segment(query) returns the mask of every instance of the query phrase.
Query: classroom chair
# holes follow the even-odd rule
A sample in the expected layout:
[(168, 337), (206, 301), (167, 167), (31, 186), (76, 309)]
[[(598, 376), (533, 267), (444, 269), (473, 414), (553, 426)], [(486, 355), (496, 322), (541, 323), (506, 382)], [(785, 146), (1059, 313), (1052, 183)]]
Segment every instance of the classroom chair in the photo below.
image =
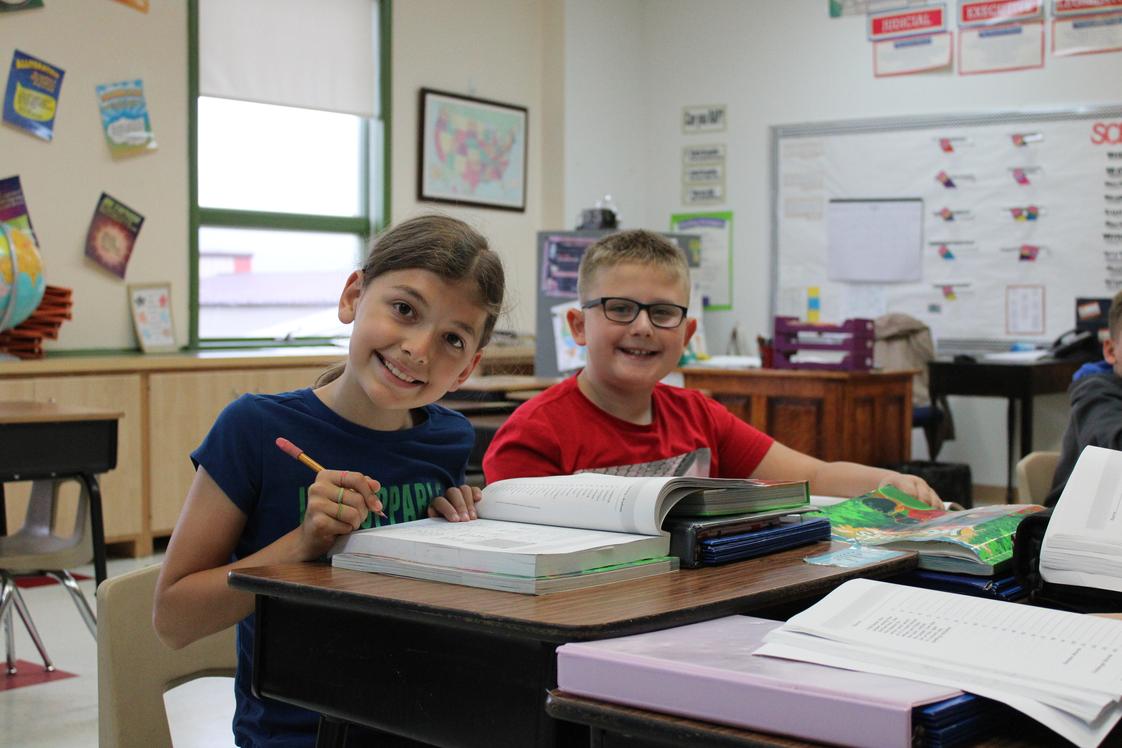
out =
[(1056, 451), (1033, 451), (1021, 458), (1015, 467), (1017, 486), (1016, 503), (1042, 504), (1050, 492), (1053, 478), (1060, 453)]
[(33, 482), (23, 526), (11, 535), (0, 536), (0, 615), (5, 631), (8, 674), (16, 673), (12, 609), (18, 613), (38, 650), (47, 671), (52, 671), (54, 667), (15, 581), (16, 576), (46, 574), (60, 582), (69, 593), (92, 636), (97, 637), (95, 616), (74, 578), (67, 570), (92, 561), (93, 551), (88, 493), (81, 483), (73, 530), (68, 536), (55, 535), (53, 527), (62, 480), (38, 480)]
[(233, 676), (236, 668), (235, 626), (230, 627), (177, 650), (170, 649), (158, 639), (152, 624), (154, 592), (160, 568), (158, 564), (107, 579), (97, 589), (97, 605), (100, 622), (98, 633), (98, 690), (99, 744), (101, 748), (158, 748), (172, 745), (163, 696), (166, 691), (196, 678), (216, 676)]

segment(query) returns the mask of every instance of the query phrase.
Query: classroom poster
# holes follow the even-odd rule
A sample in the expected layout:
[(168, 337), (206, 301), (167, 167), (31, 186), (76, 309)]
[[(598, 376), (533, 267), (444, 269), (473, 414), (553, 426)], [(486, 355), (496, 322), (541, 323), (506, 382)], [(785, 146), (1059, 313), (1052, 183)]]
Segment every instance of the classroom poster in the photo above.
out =
[(733, 258), (732, 229), (733, 215), (731, 211), (718, 212), (688, 213), (671, 215), (670, 230), (674, 232), (696, 234), (701, 237), (701, 251), (700, 266), (692, 270), (693, 280), (698, 283), (702, 298), (704, 310), (732, 310), (732, 266)]
[(28, 234), (38, 243), (33, 229), (22, 189), (20, 177), (17, 175), (0, 180), (0, 223), (20, 230)]
[(1122, 50), (1122, 13), (1115, 12), (1107, 14), (1054, 19), (1052, 29), (1052, 53), (1056, 56), (1063, 56), (1089, 54)]
[(135, 330), (141, 349), (145, 352), (176, 350), (176, 346), (170, 299), (170, 285), (166, 283), (149, 283), (128, 285), (129, 302)]
[(959, 75), (965, 75), (1004, 72), (1044, 67), (1044, 25), (1042, 21), (1030, 23), (1019, 23), (996, 27), (964, 28), (959, 31)]
[(103, 267), (123, 279), (139, 231), (144, 221), (144, 217), (132, 209), (103, 192), (100, 197), (88, 230), (85, 253), (89, 257)]
[(157, 146), (152, 130), (144, 93), (142, 79), (97, 85), (96, 92), (104, 133), (112, 156), (119, 157), (155, 150)]
[(4, 101), (3, 120), (45, 141), (52, 141), (54, 123), (64, 71), (44, 61), (15, 49), (13, 54)]

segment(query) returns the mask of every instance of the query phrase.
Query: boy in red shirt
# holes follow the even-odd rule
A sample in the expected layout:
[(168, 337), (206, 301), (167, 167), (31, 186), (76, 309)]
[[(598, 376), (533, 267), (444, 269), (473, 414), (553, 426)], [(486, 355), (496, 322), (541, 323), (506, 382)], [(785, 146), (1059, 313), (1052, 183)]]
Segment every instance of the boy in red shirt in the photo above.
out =
[(632, 230), (609, 235), (588, 248), (580, 265), (578, 287), (582, 307), (567, 314), (574, 340), (587, 348), (587, 364), (580, 372), (525, 403), (501, 426), (485, 457), (484, 470), (488, 483), (504, 478), (569, 474), (585, 470), (631, 474), (681, 474), (809, 481), (812, 495), (855, 496), (889, 483), (939, 509), (943, 504), (929, 485), (919, 477), (848, 462), (826, 462), (791, 449), (732, 415), (725, 407), (698, 391), (659, 383), (675, 367), (698, 323), (686, 317), (690, 288), (686, 258), (676, 246), (654, 232)]

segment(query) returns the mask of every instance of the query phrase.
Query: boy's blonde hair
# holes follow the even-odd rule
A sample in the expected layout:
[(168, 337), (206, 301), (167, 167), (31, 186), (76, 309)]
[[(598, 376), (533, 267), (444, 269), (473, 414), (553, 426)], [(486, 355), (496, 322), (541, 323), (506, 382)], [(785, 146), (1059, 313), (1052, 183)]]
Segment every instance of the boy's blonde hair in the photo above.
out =
[(689, 266), (684, 252), (675, 244), (657, 233), (645, 230), (635, 229), (611, 234), (598, 240), (585, 251), (579, 267), (578, 293), (583, 301), (600, 270), (626, 263), (634, 263), (662, 269), (677, 274), (686, 288), (687, 298), (689, 294)]

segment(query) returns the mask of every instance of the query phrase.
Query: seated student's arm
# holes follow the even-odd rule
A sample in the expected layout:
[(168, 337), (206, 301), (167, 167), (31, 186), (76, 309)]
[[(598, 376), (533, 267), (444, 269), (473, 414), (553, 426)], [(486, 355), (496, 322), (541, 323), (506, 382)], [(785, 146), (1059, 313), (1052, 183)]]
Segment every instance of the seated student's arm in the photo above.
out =
[(500, 427), (488, 448), (483, 461), (485, 479), (488, 484), (507, 478), (552, 476), (567, 472), (562, 464), (561, 448), (551, 424), (538, 422), (525, 418), (518, 418), (518, 411)]
[[(156, 589), (153, 622), (157, 634), (167, 645), (177, 649), (238, 622), (254, 611), (254, 595), (228, 587), (227, 576), (231, 569), (277, 563), (313, 560), (323, 555), (338, 536), (358, 528), (369, 512), (383, 509), (377, 498), (378, 483), (358, 473), (342, 474), (331, 469), (320, 472), (308, 493), (308, 502), (303, 524), (257, 552), (231, 563), (230, 559), (245, 526), (246, 516), (200, 464), (169, 543)], [(335, 499), (341, 482), (349, 487), (340, 510)]]
[(884, 485), (892, 485), (938, 509), (944, 508), (936, 492), (921, 478), (886, 469), (866, 466), (850, 462), (826, 462), (794, 450), (775, 441), (750, 477), (775, 480), (808, 479), (811, 494), (852, 497), (871, 491)]

